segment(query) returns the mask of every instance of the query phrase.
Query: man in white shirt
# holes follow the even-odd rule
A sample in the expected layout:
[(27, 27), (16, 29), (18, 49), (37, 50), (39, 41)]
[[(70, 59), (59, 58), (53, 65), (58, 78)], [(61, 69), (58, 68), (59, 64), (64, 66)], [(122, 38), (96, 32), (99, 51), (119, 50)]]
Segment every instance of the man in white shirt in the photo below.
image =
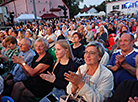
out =
[(55, 43), (57, 40), (57, 39), (56, 35), (52, 33), (52, 29), (49, 27), (47, 30), (47, 35), (43, 38), (47, 40), (49, 44), (49, 48), (53, 47)]

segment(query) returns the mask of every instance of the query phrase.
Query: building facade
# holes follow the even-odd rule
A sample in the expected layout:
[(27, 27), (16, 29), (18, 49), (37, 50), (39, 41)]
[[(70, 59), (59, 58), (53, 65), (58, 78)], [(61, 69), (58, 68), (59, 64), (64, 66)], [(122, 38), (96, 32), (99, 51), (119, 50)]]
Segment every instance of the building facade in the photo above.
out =
[[(64, 10), (57, 6), (64, 6), (68, 9), (66, 10), (68, 18), (69, 16), (69, 9), (66, 4), (65, 4), (63, 0), (35, 0), (36, 13), (39, 17), (43, 15), (44, 14), (53, 14), (59, 17), (65, 16), (64, 15)], [(0, 0), (1, 6), (5, 6), (7, 7), (7, 11), (10, 12), (14, 12), (14, 16), (15, 18), (21, 15), (22, 14), (34, 14), (33, 1), (34, 0)]]
[(113, 11), (119, 11), (123, 14), (133, 14), (131, 13), (137, 14), (138, 10), (138, 0), (123, 0), (119, 1), (111, 2), (107, 3), (107, 9), (106, 7), (107, 14)]

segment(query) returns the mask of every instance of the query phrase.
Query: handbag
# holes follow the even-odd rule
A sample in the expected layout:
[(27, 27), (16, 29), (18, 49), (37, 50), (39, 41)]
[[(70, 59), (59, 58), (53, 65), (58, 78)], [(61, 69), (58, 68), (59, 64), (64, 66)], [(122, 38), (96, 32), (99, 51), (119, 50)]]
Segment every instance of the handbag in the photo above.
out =
[(63, 95), (60, 97), (60, 101), (58, 102), (88, 102), (86, 101), (82, 98), (81, 97), (79, 98), (75, 98), (70, 95)]

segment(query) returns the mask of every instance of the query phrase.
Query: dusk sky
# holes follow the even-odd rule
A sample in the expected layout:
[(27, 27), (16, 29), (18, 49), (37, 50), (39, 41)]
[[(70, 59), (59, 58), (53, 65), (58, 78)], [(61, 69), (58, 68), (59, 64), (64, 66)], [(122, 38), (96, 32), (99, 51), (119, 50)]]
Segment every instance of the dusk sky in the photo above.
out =
[(104, 0), (84, 0), (84, 2), (79, 4), (81, 5), (78, 7), (83, 8), (85, 3), (87, 6), (88, 8), (89, 6), (90, 5), (97, 5), (101, 4)]

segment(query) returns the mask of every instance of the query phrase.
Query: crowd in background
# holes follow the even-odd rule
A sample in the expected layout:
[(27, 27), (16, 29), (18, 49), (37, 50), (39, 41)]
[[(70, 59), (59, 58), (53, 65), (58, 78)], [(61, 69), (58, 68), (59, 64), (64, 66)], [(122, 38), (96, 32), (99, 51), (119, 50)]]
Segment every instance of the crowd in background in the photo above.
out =
[[(111, 18), (89, 17), (90, 18), (68, 19), (56, 19), (35, 21), (33, 22), (28, 21), (24, 23), (22, 22), (16, 22), (12, 25), (10, 29), (1, 30), (0, 33), (1, 50), (0, 59), (0, 70), (1, 80), (4, 84), (0, 86), (0, 91), (1, 95), (6, 96), (10, 96), (17, 102), (24, 102), (35, 101), (34, 97), (39, 98), (40, 102), (48, 102), (48, 96), (53, 93), (59, 99), (61, 95), (69, 94), (73, 96), (81, 96), (88, 102), (102, 102), (106, 101), (111, 102), (124, 102), (128, 101), (133, 102), (137, 102), (137, 97), (133, 97), (138, 95), (137, 91), (138, 89), (136, 86), (134, 90), (131, 88), (135, 93), (129, 91), (126, 96), (123, 94), (126, 94), (125, 90), (129, 87), (133, 87), (132, 83), (133, 84), (137, 85), (137, 76), (136, 70), (138, 66), (137, 58), (138, 50), (138, 22), (137, 18), (129, 17), (121, 18), (115, 17)], [(121, 88), (124, 84), (129, 85), (123, 89)], [(5, 23), (0, 24), (3, 25), (9, 25), (11, 24)], [(125, 80), (129, 80), (128, 82)]]

